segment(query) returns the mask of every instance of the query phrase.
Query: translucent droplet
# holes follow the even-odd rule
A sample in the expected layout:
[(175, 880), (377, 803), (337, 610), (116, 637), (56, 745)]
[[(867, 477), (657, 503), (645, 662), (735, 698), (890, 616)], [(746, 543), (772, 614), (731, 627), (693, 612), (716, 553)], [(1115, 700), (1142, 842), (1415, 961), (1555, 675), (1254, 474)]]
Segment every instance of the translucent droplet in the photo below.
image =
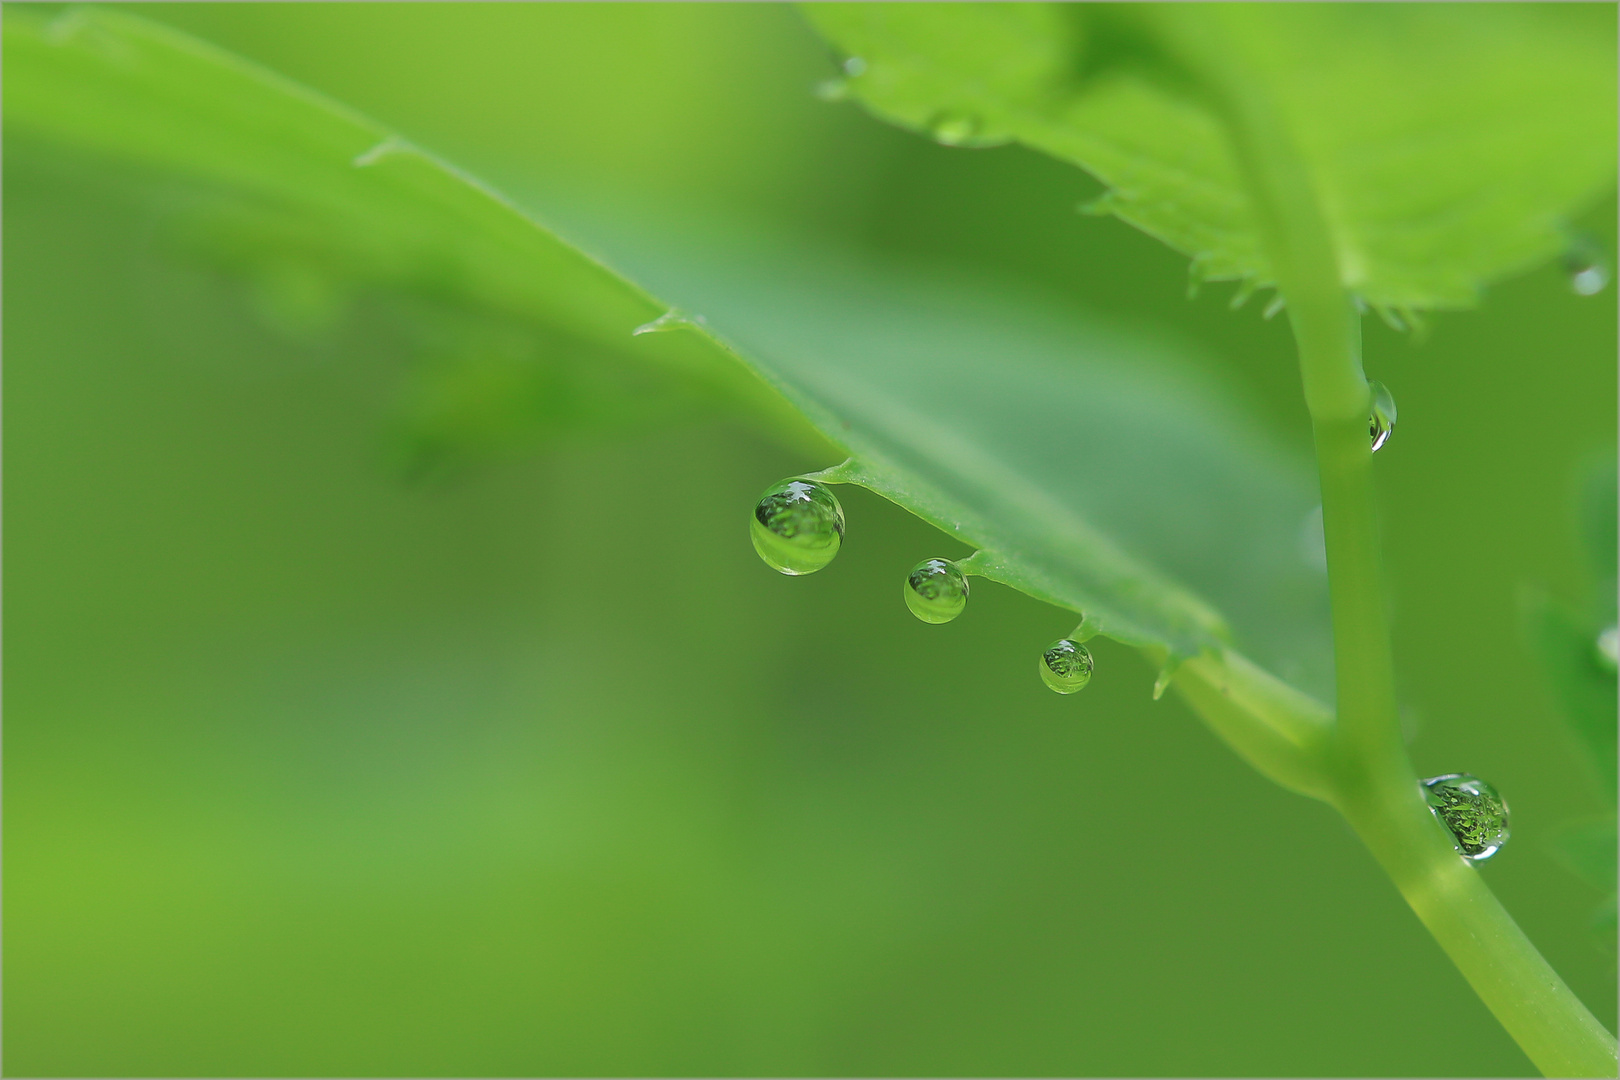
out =
[(845, 516), (840, 504), (829, 488), (821, 484), (799, 478), (790, 478), (771, 486), (760, 498), (750, 522), (750, 533), (755, 550), (770, 567), (786, 575), (798, 576), (812, 573), (825, 567), (838, 553), (845, 530)]
[(672, 309), (658, 317), (633, 329), (630, 335), (637, 336), (645, 334), (671, 331), (686, 328), (701, 328), (706, 326), (706, 318), (700, 314), (689, 314), (676, 309)]
[(951, 621), (964, 611), (970, 590), (967, 580), (955, 563), (941, 559), (930, 559), (920, 563), (911, 570), (904, 584), (903, 592), (907, 606), (915, 616), (926, 623), (939, 624)]
[(1369, 428), (1372, 452), (1377, 452), (1387, 441), (1395, 427), (1397, 415), (1394, 399), (1387, 388), (1381, 382), (1371, 381), (1368, 386), (1372, 393), (1372, 408), (1369, 419)]
[(933, 119), (929, 126), (932, 135), (939, 144), (951, 147), (975, 147), (979, 148), (1003, 145), (1011, 141), (1010, 136), (987, 132), (979, 119), (969, 115), (953, 113), (941, 113)]
[(1613, 673), (1620, 669), (1620, 628), (1609, 626), (1599, 633), (1596, 643), (1596, 651), (1599, 663), (1606, 671)]
[(1061, 694), (1071, 694), (1084, 688), (1090, 680), (1094, 665), (1092, 655), (1084, 645), (1066, 638), (1054, 642), (1043, 652), (1039, 667), (1042, 680), (1052, 690)]
[(1563, 257), (1564, 269), (1569, 278), (1572, 290), (1579, 296), (1591, 296), (1601, 291), (1607, 285), (1610, 275), (1610, 270), (1602, 248), (1595, 239), (1589, 236), (1580, 236), (1573, 241)]
[(1509, 839), (1507, 806), (1497, 791), (1489, 784), (1469, 774), (1447, 774), (1423, 780), (1425, 800), (1434, 813), (1449, 830), (1459, 851), (1471, 862), (1481, 862), (1495, 854)]
[(867, 65), (865, 60), (859, 57), (851, 56), (843, 62), (842, 67), (846, 75), (852, 78), (858, 77), (867, 71)]

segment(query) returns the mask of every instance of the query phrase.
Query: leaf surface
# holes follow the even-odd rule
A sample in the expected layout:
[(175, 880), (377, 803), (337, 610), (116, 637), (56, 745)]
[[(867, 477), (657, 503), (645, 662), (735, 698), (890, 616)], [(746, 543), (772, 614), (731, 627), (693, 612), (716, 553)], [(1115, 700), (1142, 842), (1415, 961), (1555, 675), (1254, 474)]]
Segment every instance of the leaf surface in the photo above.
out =
[(1100, 206), (1193, 258), (1195, 275), (1265, 286), (1274, 281), (1230, 136), (1208, 94), (1168, 55), (1190, 51), (1236, 72), (1276, 107), (1308, 174), (1333, 239), (1343, 284), (1375, 307), (1398, 310), (1472, 305), (1485, 284), (1555, 256), (1570, 243), (1563, 222), (1611, 188), (1615, 173), (1616, 83), (1613, 6), (1500, 4), (1199, 4), (806, 4), (805, 16), (848, 57), (846, 90), (875, 114), (950, 142), (986, 145), (1015, 139), (1089, 171), (1110, 188)]

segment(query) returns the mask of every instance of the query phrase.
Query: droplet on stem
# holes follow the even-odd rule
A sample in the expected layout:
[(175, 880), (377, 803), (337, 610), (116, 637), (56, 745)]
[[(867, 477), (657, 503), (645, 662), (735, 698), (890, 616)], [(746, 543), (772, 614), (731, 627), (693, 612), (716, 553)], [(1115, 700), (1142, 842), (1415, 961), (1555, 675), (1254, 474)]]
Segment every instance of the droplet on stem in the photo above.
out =
[(1422, 781), (1425, 800), (1438, 819), (1447, 827), (1459, 852), (1471, 863), (1482, 862), (1496, 853), (1509, 840), (1508, 809), (1500, 794), (1489, 784), (1469, 774), (1446, 774)]
[(965, 608), (969, 592), (967, 579), (955, 563), (941, 559), (930, 559), (920, 563), (911, 570), (905, 582), (903, 592), (907, 607), (918, 618), (926, 623), (939, 624), (949, 622), (961, 614)]
[(760, 497), (750, 522), (750, 534), (755, 549), (766, 564), (785, 575), (798, 576), (812, 573), (825, 567), (838, 554), (845, 531), (845, 517), (841, 505), (827, 486), (801, 478), (790, 478), (773, 485)]
[(1052, 643), (1042, 654), (1039, 667), (1041, 678), (1048, 687), (1059, 694), (1071, 694), (1084, 688), (1090, 680), (1094, 665), (1092, 655), (1085, 646), (1071, 639), (1065, 638)]
[(1397, 415), (1395, 402), (1388, 389), (1379, 381), (1369, 381), (1369, 388), (1372, 393), (1372, 407), (1369, 419), (1369, 428), (1372, 452), (1377, 452), (1387, 441), (1394, 429)]

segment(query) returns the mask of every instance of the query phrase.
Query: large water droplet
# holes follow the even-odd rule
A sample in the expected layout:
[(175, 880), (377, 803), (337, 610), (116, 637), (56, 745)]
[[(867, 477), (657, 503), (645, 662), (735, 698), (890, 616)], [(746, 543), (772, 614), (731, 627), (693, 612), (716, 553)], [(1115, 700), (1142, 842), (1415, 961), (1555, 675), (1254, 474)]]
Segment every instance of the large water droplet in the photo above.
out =
[(1388, 440), (1395, 427), (1397, 415), (1396, 406), (1392, 395), (1384, 384), (1375, 380), (1368, 383), (1372, 394), (1372, 407), (1369, 419), (1369, 428), (1372, 452), (1377, 452)]
[(930, 559), (920, 563), (911, 570), (904, 584), (903, 593), (908, 608), (920, 620), (933, 624), (949, 622), (962, 613), (967, 603), (969, 588), (966, 578), (955, 563), (941, 559)]
[(1071, 694), (1084, 688), (1090, 680), (1094, 665), (1092, 655), (1085, 646), (1071, 639), (1064, 638), (1054, 642), (1043, 652), (1039, 667), (1042, 680), (1052, 690), (1061, 694)]
[(756, 551), (769, 566), (783, 574), (795, 576), (809, 574), (824, 568), (838, 553), (845, 530), (845, 516), (840, 504), (829, 488), (821, 484), (799, 478), (791, 478), (774, 484), (761, 495), (750, 522), (750, 534)]
[(1607, 285), (1610, 275), (1610, 270), (1603, 250), (1596, 240), (1589, 236), (1576, 237), (1565, 254), (1562, 261), (1572, 289), (1579, 296), (1591, 296), (1599, 292)]
[(1481, 862), (1495, 854), (1509, 839), (1508, 810), (1504, 800), (1492, 786), (1469, 774), (1448, 774), (1423, 780), (1425, 801), (1451, 833), (1458, 850), (1471, 862)]

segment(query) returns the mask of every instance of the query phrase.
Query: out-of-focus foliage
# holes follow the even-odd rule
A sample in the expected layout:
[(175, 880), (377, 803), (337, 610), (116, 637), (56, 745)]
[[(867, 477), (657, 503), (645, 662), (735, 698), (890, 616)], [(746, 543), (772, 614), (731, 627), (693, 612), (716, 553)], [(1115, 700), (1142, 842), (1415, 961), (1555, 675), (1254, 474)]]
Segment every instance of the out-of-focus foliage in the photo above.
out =
[(945, 141), (981, 145), (1015, 140), (1083, 167), (1110, 187), (1099, 206), (1193, 257), (1195, 275), (1245, 280), (1247, 288), (1272, 284), (1272, 273), (1260, 241), (1256, 209), (1216, 97), (1191, 71), (1220, 68), (1270, 104), (1304, 164), (1336, 247), (1344, 284), (1374, 306), (1398, 310), (1473, 304), (1482, 285), (1556, 255), (1571, 241), (1563, 222), (1607, 191), (1614, 178), (1615, 25), (1613, 8), (1562, 4), (1228, 4), (1203, 6), (1078, 4), (810, 4), (805, 13), (850, 59), (845, 90), (878, 114)]
[(1616, 580), (1616, 463), (1612, 451), (1599, 463), (1585, 467), (1580, 486), (1579, 515), (1591, 583), (1588, 603), (1574, 608), (1538, 590), (1527, 590), (1522, 600), (1525, 633), (1584, 760), (1583, 764), (1606, 798), (1607, 813), (1600, 818), (1568, 822), (1548, 839), (1552, 851), (1576, 876), (1607, 893), (1592, 920), (1610, 957), (1615, 949), (1617, 859), (1616, 787), (1617, 729), (1617, 683), (1615, 658)]

